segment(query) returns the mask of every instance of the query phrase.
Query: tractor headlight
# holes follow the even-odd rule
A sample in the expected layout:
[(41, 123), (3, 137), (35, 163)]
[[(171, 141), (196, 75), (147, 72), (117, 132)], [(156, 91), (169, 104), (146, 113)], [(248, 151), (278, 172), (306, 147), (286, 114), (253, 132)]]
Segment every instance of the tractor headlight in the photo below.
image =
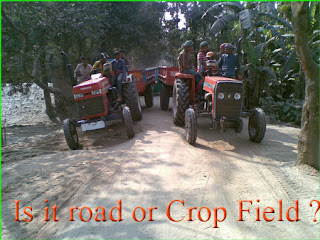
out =
[(241, 98), (241, 94), (240, 93), (236, 93), (234, 96), (235, 101), (236, 100), (239, 100)]
[(218, 95), (218, 99), (222, 100), (223, 98), (224, 100), (224, 93), (219, 93)]
[(96, 89), (98, 90), (92, 90), (91, 93), (93, 95), (97, 95), (102, 93), (102, 90), (100, 89)]
[(74, 94), (74, 99), (82, 98), (84, 95), (83, 93), (78, 93)]

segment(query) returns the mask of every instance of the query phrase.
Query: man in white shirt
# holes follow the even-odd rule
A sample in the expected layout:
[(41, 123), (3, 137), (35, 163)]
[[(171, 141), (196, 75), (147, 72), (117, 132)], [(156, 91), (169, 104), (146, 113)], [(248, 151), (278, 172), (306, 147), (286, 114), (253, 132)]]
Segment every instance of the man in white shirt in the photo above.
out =
[(81, 62), (83, 63), (78, 64), (74, 72), (74, 76), (77, 80), (77, 84), (79, 84), (90, 79), (90, 75), (92, 67), (92, 65), (88, 64), (88, 61), (86, 57), (81, 57)]

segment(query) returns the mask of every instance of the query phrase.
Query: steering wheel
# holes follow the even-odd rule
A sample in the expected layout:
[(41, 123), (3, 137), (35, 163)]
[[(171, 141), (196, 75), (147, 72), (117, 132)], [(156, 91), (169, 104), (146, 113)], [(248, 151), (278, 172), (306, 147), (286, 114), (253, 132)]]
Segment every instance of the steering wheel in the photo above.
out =
[(92, 69), (91, 74), (97, 74), (99, 72), (97, 71), (102, 71), (104, 69), (98, 68), (93, 70)]

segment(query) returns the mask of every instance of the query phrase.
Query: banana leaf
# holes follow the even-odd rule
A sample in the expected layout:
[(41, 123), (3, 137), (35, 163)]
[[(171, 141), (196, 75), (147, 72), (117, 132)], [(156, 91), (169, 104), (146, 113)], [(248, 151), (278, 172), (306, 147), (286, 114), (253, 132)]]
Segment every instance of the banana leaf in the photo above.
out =
[(291, 23), (290, 23), (278, 16), (267, 12), (263, 12), (257, 11), (258, 14), (262, 16), (265, 16), (278, 21), (278, 22), (287, 27), (291, 30), (293, 30), (293, 27)]
[(266, 66), (262, 66), (261, 68), (260, 66), (260, 71), (263, 72), (267, 73), (269, 75), (267, 76), (271, 76), (273, 79), (277, 79), (277, 77), (274, 71), (272, 71), (272, 69), (270, 67)]
[(225, 8), (223, 7), (228, 7), (232, 9), (233, 9), (234, 12), (238, 12), (244, 9), (244, 6), (240, 5), (242, 4), (238, 2), (220, 2), (222, 3), (217, 3), (215, 4), (206, 11), (201, 18), (203, 18), (210, 12), (216, 10), (221, 11)]
[(227, 14), (229, 13), (222, 15), (221, 17), (214, 22), (210, 30), (213, 34), (216, 34), (220, 32), (226, 28), (228, 24), (229, 23), (238, 19), (237, 15), (233, 14)]
[(280, 72), (282, 79), (288, 71), (292, 68), (292, 66), (296, 60), (296, 53), (295, 49), (293, 49), (290, 55), (280, 69)]
[(239, 20), (241, 21), (241, 25), (243, 29), (249, 29), (253, 27), (253, 15), (251, 10), (247, 9), (244, 10), (240, 12), (239, 13)]

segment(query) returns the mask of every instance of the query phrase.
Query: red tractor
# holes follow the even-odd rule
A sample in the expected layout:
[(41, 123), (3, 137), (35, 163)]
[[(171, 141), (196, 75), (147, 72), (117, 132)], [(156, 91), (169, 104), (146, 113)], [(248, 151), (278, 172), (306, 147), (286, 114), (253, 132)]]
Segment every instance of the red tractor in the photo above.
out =
[(186, 139), (191, 145), (195, 144), (197, 136), (197, 116), (211, 118), (213, 124), (213, 128), (216, 129), (220, 127), (223, 133), (227, 128), (233, 128), (236, 133), (241, 133), (243, 125), (242, 117), (249, 116), (248, 128), (250, 140), (259, 143), (263, 140), (266, 128), (266, 121), (264, 111), (258, 107), (248, 111), (242, 111), (243, 107), (243, 97), (244, 93), (242, 81), (230, 78), (218, 76), (206, 76), (204, 80), (204, 84), (203, 88), (206, 93), (204, 97), (204, 100), (200, 98), (200, 87), (201, 81), (196, 87), (194, 76), (189, 74), (176, 73), (173, 89), (173, 104), (172, 108), (173, 114), (173, 120), (176, 125), (185, 126), (185, 131)]
[(139, 94), (139, 96), (144, 96), (146, 107), (152, 107), (153, 105), (153, 89), (152, 87), (155, 83), (156, 78), (157, 74), (157, 69), (158, 68), (154, 67), (153, 68), (149, 68), (141, 70), (130, 70), (128, 74), (132, 74)]
[(81, 83), (73, 87), (74, 100), (76, 101), (77, 112), (79, 116), (78, 119), (65, 119), (63, 122), (63, 128), (66, 141), (69, 147), (74, 150), (79, 148), (79, 141), (77, 131), (77, 127), (81, 127), (82, 131), (94, 130), (106, 127), (106, 122), (111, 120), (122, 119), (125, 126), (128, 138), (131, 138), (135, 136), (132, 120), (138, 121), (142, 119), (141, 107), (139, 101), (139, 97), (132, 76), (130, 74), (122, 84), (123, 88), (122, 95), (124, 102), (117, 102), (117, 89), (111, 86), (109, 79), (100, 73), (92, 75), (90, 80)]
[(178, 67), (171, 67), (163, 66), (159, 66), (158, 69), (158, 78), (162, 85), (161, 87), (160, 94), (160, 106), (161, 110), (167, 110), (169, 105), (169, 100), (171, 96), (172, 98), (172, 91), (175, 79), (175, 75), (178, 71)]

